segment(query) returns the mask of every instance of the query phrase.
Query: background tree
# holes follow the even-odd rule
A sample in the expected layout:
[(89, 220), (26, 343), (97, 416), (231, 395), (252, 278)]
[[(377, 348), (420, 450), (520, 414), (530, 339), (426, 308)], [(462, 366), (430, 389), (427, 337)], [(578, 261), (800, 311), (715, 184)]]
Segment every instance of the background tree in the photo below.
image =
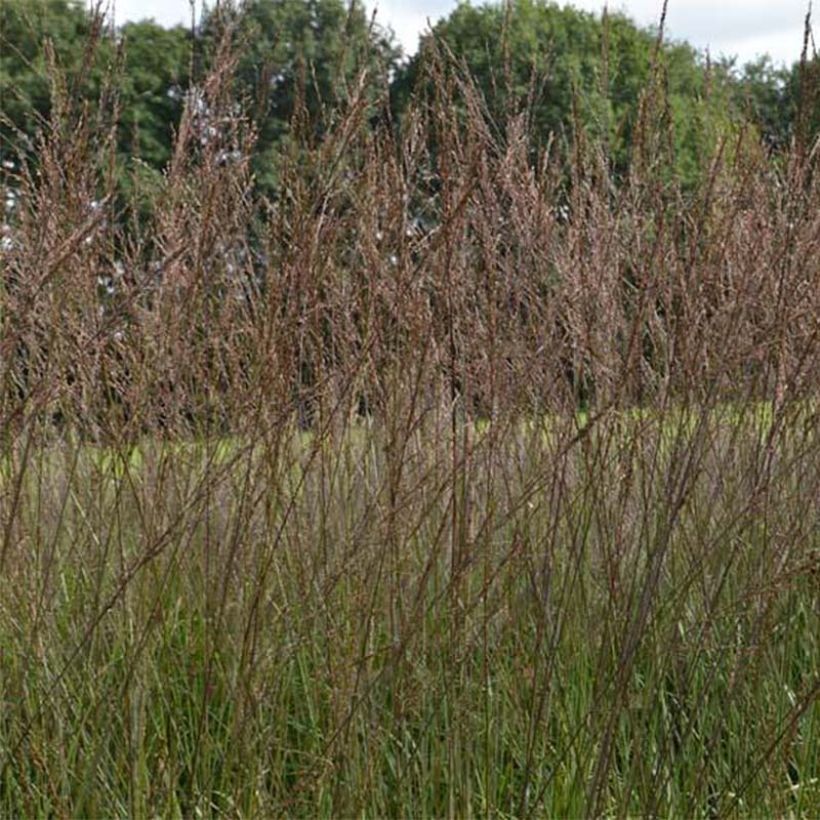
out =
[[(125, 24), (115, 37), (102, 16), (94, 14), (82, 3), (69, 0), (5, 0), (0, 6), (0, 95), (3, 104), (0, 125), (3, 141), (0, 152), (7, 153), (22, 147), (46, 121), (52, 105), (52, 79), (47, 62), (48, 48), (53, 48), (55, 67), (68, 82), (67, 95), (73, 103), (94, 108), (106, 76), (112, 76), (119, 100), (120, 126), (118, 145), (121, 158), (138, 158), (157, 169), (163, 168), (170, 155), (173, 129), (179, 120), (188, 79), (191, 33), (182, 27), (166, 29), (151, 21)], [(122, 44), (121, 63), (118, 57), (118, 44)]]
[(164, 167), (170, 158), (174, 130), (181, 116), (185, 92), (189, 85), (192, 42), (191, 31), (179, 26), (167, 29), (149, 20), (124, 25), (120, 31), (124, 46), (124, 67), (119, 90), (122, 102), (120, 120), (121, 127), (119, 144), (122, 156), (138, 158), (157, 170)]
[(206, 42), (214, 43), (225, 25), (231, 25), (241, 54), (237, 68), (237, 81), (257, 125), (258, 137), (254, 165), (258, 182), (269, 191), (275, 184), (279, 154), (288, 140), (290, 126), (298, 104), (318, 136), (329, 111), (347, 99), (362, 70), (367, 69), (368, 92), (373, 100), (386, 93), (390, 74), (401, 54), (391, 33), (368, 19), (363, 6), (355, 0), (348, 5), (342, 0), (250, 0), (237, 8), (212, 9), (203, 22), (202, 34)]
[[(657, 35), (618, 13), (600, 17), (543, 0), (514, 0), (510, 4), (460, 5), (423, 40), (420, 52), (404, 64), (391, 32), (371, 22), (356, 0), (253, 0), (211, 8), (195, 32), (182, 27), (166, 29), (151, 21), (126, 24), (115, 34), (79, 0), (4, 0), (0, 5), (0, 161), (28, 145), (50, 111), (51, 92), (46, 43), (52, 43), (55, 64), (68, 79), (67, 99), (93, 108), (106, 76), (113, 71), (120, 103), (118, 144), (121, 166), (160, 170), (167, 164), (189, 83), (206, 70), (224, 26), (229, 25), (239, 50), (236, 81), (238, 93), (254, 118), (258, 132), (254, 165), (257, 182), (268, 193), (274, 191), (282, 155), (305, 135), (291, 139), (294, 113), (310, 138), (320, 138), (339, 103), (344, 103), (363, 69), (367, 69), (366, 94), (375, 102), (390, 85), (396, 115), (400, 116), (420, 78), (433, 37), (473, 75), (485, 97), (490, 120), (497, 129), (531, 102), (530, 134), (535, 145), (553, 134), (570, 134), (576, 123), (608, 145), (615, 171), (624, 171), (636, 143), (639, 103), (649, 84)], [(710, 145), (744, 116), (754, 122), (768, 145), (780, 149), (793, 137), (799, 109), (807, 140), (820, 129), (820, 104), (811, 89), (820, 86), (818, 59), (812, 55), (804, 67), (779, 68), (766, 57), (737, 70), (731, 60), (711, 64), (687, 43), (666, 43), (660, 51), (655, 79), (665, 105), (653, 107), (650, 115), (667, 119), (673, 166), (685, 179), (693, 179), (710, 153)]]
[(807, 56), (805, 63), (798, 62), (794, 64), (785, 87), (786, 102), (785, 107), (794, 119), (794, 127), (802, 131), (800, 136), (809, 146), (820, 137), (820, 55), (815, 53), (811, 56)]
[(10, 154), (22, 149), (44, 123), (50, 110), (51, 93), (46, 44), (51, 44), (56, 64), (75, 77), (75, 86), (70, 90), (75, 97), (97, 78), (80, 71), (89, 39), (99, 38), (99, 20), (95, 20), (81, 3), (74, 0), (4, 0), (0, 5), (0, 146), (0, 159), (8, 160)]
[(790, 138), (795, 113), (794, 106), (795, 101), (792, 97), (792, 71), (784, 66), (777, 66), (767, 54), (757, 59), (746, 63), (735, 79), (733, 90), (736, 104), (757, 125), (765, 142), (775, 149), (785, 146)]
[[(505, 5), (493, 3), (476, 7), (462, 2), (447, 18), (440, 21), (423, 41), (420, 52), (401, 69), (394, 83), (394, 99), (400, 111), (418, 81), (427, 45), (432, 38), (439, 42), (473, 75), (485, 95), (492, 121), (499, 126), (510, 112), (521, 110), (529, 104), (530, 88), (537, 90), (532, 111), (532, 136), (538, 142), (550, 135), (570, 132), (575, 114), (586, 131), (607, 139), (617, 168), (624, 168), (632, 146), (634, 128), (638, 120), (639, 100), (649, 80), (658, 33), (639, 27), (623, 14), (595, 15), (542, 0), (515, 0)], [(663, 44), (657, 69), (666, 96), (677, 166), (685, 176), (693, 176), (703, 154), (705, 134), (714, 133), (727, 123), (725, 73), (717, 66), (708, 73), (699, 53), (686, 43)]]

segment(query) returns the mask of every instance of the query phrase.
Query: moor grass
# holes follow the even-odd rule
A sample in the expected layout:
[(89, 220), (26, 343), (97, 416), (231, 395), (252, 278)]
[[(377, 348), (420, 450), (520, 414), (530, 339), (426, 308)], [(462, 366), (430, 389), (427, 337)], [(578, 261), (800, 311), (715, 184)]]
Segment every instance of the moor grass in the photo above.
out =
[(432, 55), (411, 112), (399, 126), (354, 88), (317, 130), (298, 118), (281, 158), (279, 197), (259, 201), (248, 164), (254, 133), (233, 98), (229, 45), (180, 122), (173, 162), (146, 190), (138, 168), (127, 187), (112, 173), (117, 94), (104, 98), (94, 117), (55, 86), (54, 120), (45, 124), (35, 153), (6, 181), (18, 190), (0, 283), (0, 816), (812, 817), (820, 814), (820, 145), (796, 137), (788, 151), (770, 157), (743, 125), (717, 136), (694, 188), (675, 181), (663, 121), (662, 82), (647, 88), (629, 173), (614, 175), (605, 146), (583, 136), (533, 150), (525, 111), (490, 124), (476, 88), (444, 55)]

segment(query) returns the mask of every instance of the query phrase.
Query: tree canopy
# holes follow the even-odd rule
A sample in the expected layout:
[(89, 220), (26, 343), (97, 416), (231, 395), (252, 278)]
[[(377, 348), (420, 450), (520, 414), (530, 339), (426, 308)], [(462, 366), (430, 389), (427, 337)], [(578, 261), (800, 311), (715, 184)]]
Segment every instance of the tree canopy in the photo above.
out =
[(4, 157), (15, 145), (19, 147), (19, 138), (31, 137), (43, 123), (49, 112), (52, 93), (48, 65), (49, 56), (48, 48), (53, 48), (52, 57), (55, 63), (77, 76), (83, 58), (85, 45), (94, 34), (94, 21), (81, 3), (76, 0), (44, 0), (34, 3), (23, 0), (5, 0), (0, 6), (0, 100), (2, 107), (0, 118), (0, 152)]
[(820, 85), (816, 55), (803, 67), (779, 68), (765, 57), (738, 70), (730, 61), (711, 64), (687, 43), (658, 43), (657, 31), (640, 28), (622, 13), (595, 15), (542, 0), (519, 0), (475, 6), (463, 1), (424, 38), (419, 53), (404, 62), (391, 32), (375, 25), (357, 0), (249, 0), (239, 6), (223, 4), (208, 11), (196, 30), (162, 27), (151, 21), (127, 23), (114, 33), (79, 0), (5, 0), (0, 7), (0, 132), (3, 157), (32, 137), (48, 115), (52, 93), (49, 60), (74, 78), (68, 96), (93, 102), (107, 71), (115, 70), (120, 113), (118, 149), (123, 160), (135, 158), (158, 170), (167, 164), (189, 85), (203, 75), (227, 26), (237, 47), (236, 86), (258, 129), (254, 170), (263, 189), (275, 187), (278, 158), (287, 144), (296, 109), (317, 136), (367, 68), (367, 93), (374, 101), (390, 89), (396, 115), (401, 119), (409, 99), (424, 84), (424, 64), (433, 43), (472, 75), (484, 97), (493, 126), (501, 130), (509, 115), (529, 106), (531, 138), (537, 142), (553, 134), (570, 136), (578, 125), (608, 144), (615, 167), (625, 167), (634, 146), (641, 100), (654, 76), (665, 102), (651, 114), (668, 120), (675, 166), (684, 177), (696, 175), (710, 142), (742, 114), (753, 122), (772, 147), (784, 146), (799, 130), (816, 135), (820, 122), (816, 96), (807, 105), (805, 87)]
[(119, 89), (122, 103), (120, 117), (121, 129), (119, 145), (123, 155), (138, 157), (156, 169), (163, 167), (170, 158), (173, 130), (179, 121), (184, 101), (184, 92), (188, 85), (192, 44), (190, 31), (182, 27), (166, 29), (150, 20), (123, 25), (120, 33), (124, 46), (124, 67)]
[(657, 54), (657, 71), (664, 87), (673, 132), (678, 165), (684, 174), (692, 174), (702, 150), (705, 118), (716, 128), (726, 121), (728, 92), (727, 76), (723, 66), (706, 68), (698, 53), (686, 43), (668, 43), (657, 49), (658, 37), (655, 31), (639, 27), (621, 13), (598, 16), (543, 0), (517, 0), (505, 5), (490, 3), (478, 6), (463, 2), (446, 18), (439, 21), (423, 41), (419, 52), (403, 68), (394, 82), (394, 93), (401, 106), (419, 81), (427, 50), (435, 43), (458, 61), (480, 85), (494, 123), (504, 122), (505, 116), (531, 105), (533, 139), (570, 132), (577, 116), (585, 130), (605, 139), (617, 164), (624, 166), (631, 149), (641, 96), (647, 87)]
[(240, 94), (244, 96), (258, 129), (255, 168), (258, 180), (265, 186), (271, 186), (276, 178), (277, 155), (288, 136), (290, 124), (299, 104), (313, 124), (321, 123), (323, 112), (345, 101), (363, 69), (367, 69), (367, 82), (372, 97), (387, 87), (389, 74), (400, 55), (391, 34), (368, 19), (363, 6), (355, 0), (349, 4), (342, 0), (249, 0), (238, 9), (213, 10), (203, 21), (201, 35), (206, 42), (213, 43), (228, 26), (240, 54), (236, 72)]

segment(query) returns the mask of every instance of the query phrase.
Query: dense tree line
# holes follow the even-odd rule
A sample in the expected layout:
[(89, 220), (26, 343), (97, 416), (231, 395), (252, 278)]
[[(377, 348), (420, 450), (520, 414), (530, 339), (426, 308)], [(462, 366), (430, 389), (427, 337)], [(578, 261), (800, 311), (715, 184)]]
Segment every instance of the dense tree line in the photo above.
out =
[(743, 121), (758, 129), (763, 142), (775, 150), (787, 144), (799, 127), (816, 135), (820, 120), (816, 94), (800, 109), (796, 100), (818, 84), (818, 59), (811, 53), (804, 67), (778, 68), (766, 57), (739, 69), (728, 59), (711, 63), (686, 43), (668, 43), (657, 49), (657, 33), (637, 26), (622, 14), (594, 15), (540, 0), (516, 0), (511, 4), (460, 5), (424, 38), (418, 54), (405, 60), (391, 33), (370, 21), (361, 5), (340, 0), (250, 0), (238, 10), (211, 10), (193, 30), (182, 26), (166, 29), (150, 21), (127, 23), (114, 31), (76, 0), (5, 0), (0, 9), (0, 153), (7, 164), (12, 153), (28, 147), (50, 112), (56, 66), (73, 80), (65, 98), (91, 107), (109, 82), (118, 95), (118, 150), (123, 162), (160, 171), (168, 162), (187, 91), (203, 75), (217, 50), (221, 32), (230, 25), (237, 56), (237, 92), (258, 129), (254, 162), (257, 179), (268, 191), (276, 187), (278, 158), (291, 138), (294, 120), (317, 137), (366, 70), (367, 92), (374, 101), (390, 95), (393, 118), (398, 123), (412, 94), (423, 93), (428, 54), (434, 50), (471, 74), (483, 92), (491, 125), (501, 130), (511, 114), (530, 111), (529, 131), (535, 141), (571, 135), (579, 125), (609, 146), (615, 167), (626, 167), (641, 114), (641, 99), (653, 78), (663, 86), (665, 105), (655, 113), (668, 121), (675, 167), (685, 178), (696, 175), (710, 141)]

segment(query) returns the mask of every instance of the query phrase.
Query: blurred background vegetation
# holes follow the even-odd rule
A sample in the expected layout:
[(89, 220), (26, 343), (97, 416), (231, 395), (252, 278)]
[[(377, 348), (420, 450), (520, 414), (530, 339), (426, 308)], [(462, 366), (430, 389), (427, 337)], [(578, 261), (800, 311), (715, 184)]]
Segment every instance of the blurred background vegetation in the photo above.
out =
[[(74, 80), (68, 97), (92, 116), (107, 81), (118, 100), (117, 149), (123, 185), (136, 165), (145, 173), (160, 172), (171, 159), (174, 131), (180, 121), (186, 94), (210, 69), (226, 25), (240, 46), (236, 77), (237, 93), (257, 130), (253, 165), (260, 192), (275, 195), (280, 160), (291, 139), (294, 116), (318, 136), (332, 118), (335, 106), (348, 99), (363, 72), (374, 101), (389, 93), (395, 126), (400, 128), (412, 95), (424, 92), (426, 56), (432, 49), (443, 51), (478, 84), (486, 102), (488, 123), (499, 132), (517, 111), (528, 111), (528, 133), (535, 149), (551, 138), (570, 140), (577, 130), (604, 139), (615, 173), (627, 169), (643, 97), (653, 75), (663, 84), (664, 107), (651, 115), (667, 120), (672, 166), (683, 182), (694, 183), (713, 142), (739, 128), (756, 129), (762, 145), (772, 152), (782, 150), (796, 134), (800, 85), (817, 87), (818, 58), (810, 52), (804, 65), (777, 66), (767, 56), (741, 67), (728, 58), (713, 61), (684, 42), (660, 43), (656, 31), (639, 27), (621, 13), (596, 15), (540, 0), (516, 0), (510, 4), (459, 5), (423, 38), (417, 55), (404, 56), (392, 33), (370, 19), (361, 3), (342, 0), (258, 0), (205, 11), (195, 26), (165, 29), (151, 21), (131, 22), (115, 29), (75, 0), (4, 0), (0, 13), (0, 160), (8, 163), (21, 149), (32, 156), (34, 140), (50, 116), (52, 64)], [(820, 123), (820, 109), (816, 97), (805, 105), (801, 127), (816, 135)]]

